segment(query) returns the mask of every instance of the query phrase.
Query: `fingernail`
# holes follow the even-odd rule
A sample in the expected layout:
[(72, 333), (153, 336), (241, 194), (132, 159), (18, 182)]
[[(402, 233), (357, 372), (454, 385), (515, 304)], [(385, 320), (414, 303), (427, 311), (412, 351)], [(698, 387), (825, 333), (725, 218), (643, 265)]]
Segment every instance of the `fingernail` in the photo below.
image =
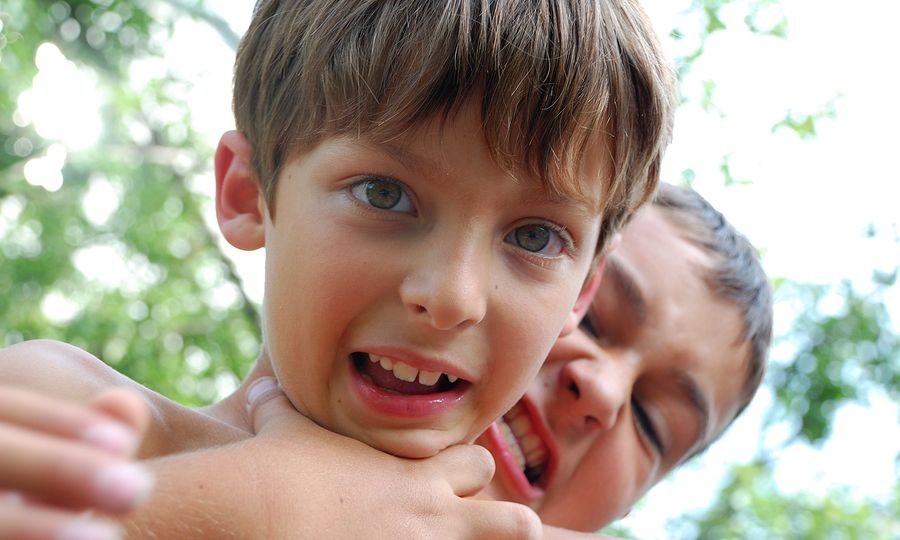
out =
[(108, 422), (93, 425), (86, 429), (81, 436), (82, 440), (92, 445), (112, 452), (116, 454), (129, 454), (134, 450), (137, 445), (137, 438), (132, 431), (117, 423)]
[(104, 510), (119, 511), (126, 511), (133, 507), (146, 497), (153, 485), (153, 477), (145, 468), (134, 464), (118, 464), (107, 467), (100, 472), (95, 481), (95, 493), (98, 500)]
[(246, 394), (246, 407), (248, 411), (264, 396), (273, 392), (279, 391), (279, 387), (276, 379), (272, 377), (261, 377), (252, 383), (248, 388)]
[(118, 540), (124, 537), (120, 528), (114, 525), (103, 522), (79, 519), (71, 522), (62, 529), (57, 537), (57, 540)]

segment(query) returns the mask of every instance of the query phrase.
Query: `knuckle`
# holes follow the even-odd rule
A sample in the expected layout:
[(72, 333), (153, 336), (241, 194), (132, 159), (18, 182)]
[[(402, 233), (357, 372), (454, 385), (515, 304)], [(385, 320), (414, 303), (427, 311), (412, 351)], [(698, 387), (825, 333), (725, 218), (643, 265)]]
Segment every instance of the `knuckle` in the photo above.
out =
[(511, 538), (524, 539), (539, 539), (542, 535), (542, 525), (540, 520), (536, 513), (530, 508), (523, 505), (513, 504), (511, 510)]

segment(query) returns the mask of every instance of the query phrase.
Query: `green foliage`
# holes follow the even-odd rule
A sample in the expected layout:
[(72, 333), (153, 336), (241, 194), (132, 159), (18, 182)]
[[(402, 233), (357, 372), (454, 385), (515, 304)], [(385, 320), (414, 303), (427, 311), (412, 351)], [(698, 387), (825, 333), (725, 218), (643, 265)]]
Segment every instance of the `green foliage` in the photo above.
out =
[[(62, 339), (89, 350), (120, 371), (177, 400), (192, 405), (209, 403), (234, 386), (255, 356), (260, 342), (256, 311), (243, 294), (239, 281), (201, 219), (206, 197), (188, 188), (199, 178), (209, 183), (210, 148), (191, 130), (189, 107), (175, 98), (180, 81), (167, 74), (138, 89), (127, 84), (132, 58), (160, 54), (157, 48), (171, 32), (174, 18), (154, 16), (148, 6), (131, 2), (101, 1), (22, 2), (4, 7), (4, 46), (0, 63), (11, 86), (0, 102), (0, 122), (4, 122), (0, 230), (7, 231), (0, 241), (0, 289), (10, 292), (0, 296), (0, 344), (40, 337)], [(66, 153), (62, 187), (51, 192), (26, 180), (25, 163), (41, 156), (53, 141), (42, 140), (30, 126), (10, 128), (17, 105), (15, 97), (28, 88), (36, 73), (34, 58), (42, 43), (53, 43), (81, 69), (94, 74), (103, 103), (103, 134), (94, 149)], [(167, 109), (178, 114), (160, 114)]]
[(731, 154), (723, 155), (719, 166), (719, 170), (722, 174), (725, 186), (742, 185), (747, 185), (752, 183), (753, 181), (735, 178), (731, 170)]
[(900, 491), (895, 489), (890, 501), (877, 502), (856, 499), (846, 490), (833, 490), (824, 494), (807, 493), (785, 494), (780, 491), (773, 478), (773, 464), (767, 460), (734, 467), (713, 507), (698, 515), (686, 516), (672, 522), (668, 539), (751, 540), (890, 540), (895, 538), (900, 526), (897, 517), (897, 510), (900, 503)]
[[(784, 301), (791, 301), (804, 307), (796, 318), (791, 332), (783, 338), (791, 352), (790, 358), (774, 359), (767, 377), (775, 392), (779, 409), (774, 414), (781, 419), (791, 419), (796, 426), (794, 437), (810, 443), (820, 443), (830, 435), (835, 410), (843, 403), (865, 399), (868, 389), (879, 387), (895, 399), (900, 399), (900, 337), (891, 331), (892, 323), (883, 300), (886, 289), (893, 285), (897, 271), (890, 275), (881, 274), (873, 282), (873, 291), (863, 294), (846, 281), (836, 288), (788, 283), (778, 290)], [(840, 302), (840, 307), (825, 307), (826, 303), (833, 304), (837, 298)]]
[[(691, 36), (698, 41), (692, 51), (675, 59), (677, 73), (681, 79), (690, 69), (694, 62), (704, 53), (707, 42), (715, 33), (727, 30), (728, 27), (722, 15), (723, 9), (737, 9), (744, 13), (743, 21), (747, 29), (757, 34), (785, 38), (788, 34), (788, 22), (781, 9), (780, 0), (692, 0), (691, 7), (686, 11), (701, 19), (699, 35)], [(676, 27), (670, 31), (670, 37), (680, 40), (686, 38), (686, 33)], [(711, 100), (711, 93), (707, 98)]]
[(810, 113), (800, 113), (793, 111), (788, 111), (783, 119), (774, 125), (772, 128), (773, 133), (781, 129), (789, 129), (796, 133), (799, 138), (807, 140), (813, 138), (817, 135), (816, 128), (816, 123), (824, 119), (833, 119), (836, 115), (836, 108), (835, 104), (840, 95), (825, 104), (820, 110)]

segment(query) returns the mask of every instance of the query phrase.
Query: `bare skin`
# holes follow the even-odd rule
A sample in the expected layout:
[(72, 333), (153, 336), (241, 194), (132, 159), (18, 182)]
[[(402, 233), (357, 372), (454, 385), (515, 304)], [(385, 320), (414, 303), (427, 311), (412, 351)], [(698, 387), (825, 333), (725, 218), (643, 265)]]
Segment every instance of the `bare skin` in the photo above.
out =
[[(245, 408), (246, 393), (236, 394), (227, 408), (251, 424), (258, 433), (242, 432), (204, 410), (190, 410), (133, 383), (85, 352), (65, 344), (34, 340), (0, 351), (0, 369), (4, 381), (15, 386), (33, 384), (28, 391), (0, 386), (4, 412), (0, 443), (0, 471), (16, 470), (15, 456), (31, 455), (32, 465), (19, 479), (1, 476), (6, 491), (29, 495), (25, 500), (0, 502), (0, 538), (57, 538), (67, 526), (95, 526), (100, 538), (117, 538), (113, 523), (119, 522), (131, 537), (321, 537), (323, 530), (336, 537), (409, 537), (409, 531), (417, 531), (421, 538), (539, 538), (539, 522), (534, 512), (518, 504), (468, 498), (485, 486), (493, 473), (493, 461), (484, 449), (476, 446), (454, 446), (424, 461), (397, 458), (321, 428), (298, 413), (284, 398), (270, 399), (249, 416)], [(147, 487), (128, 490), (128, 480), (116, 484), (116, 492), (126, 494), (113, 504), (104, 504), (104, 495), (77, 487), (95, 484), (104, 471), (135, 457), (147, 458), (140, 463), (153, 474), (155, 485), (145, 502)], [(117, 453), (87, 443), (80, 434), (92, 427), (117, 421), (126, 451)], [(37, 358), (47, 359), (43, 365), (60, 375), (52, 385), (26, 368)], [(63, 431), (54, 428), (59, 419), (78, 418), (74, 428)], [(82, 514), (84, 508), (93, 508), (106, 518), (87, 520)], [(383, 523), (357, 523), (359, 516), (384, 516)], [(102, 394), (92, 403), (89, 397), (114, 384), (125, 387)], [(78, 471), (75, 477), (41, 472)], [(325, 472), (322, 463), (341, 464)], [(140, 449), (127, 448), (142, 440)], [(32, 437), (21, 437), (26, 428)], [(191, 446), (177, 444), (191, 439)]]

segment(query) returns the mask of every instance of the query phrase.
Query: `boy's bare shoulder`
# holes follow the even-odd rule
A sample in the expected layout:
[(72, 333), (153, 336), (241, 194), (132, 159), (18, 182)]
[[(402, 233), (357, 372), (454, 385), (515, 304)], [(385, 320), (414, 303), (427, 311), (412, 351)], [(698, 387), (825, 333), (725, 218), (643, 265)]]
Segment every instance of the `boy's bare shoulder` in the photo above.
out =
[(144, 386), (120, 373), (89, 352), (67, 343), (50, 340), (30, 340), (0, 350), (0, 381), (3, 385), (20, 387), (46, 394), (55, 398), (86, 404), (100, 393), (113, 387), (126, 387), (144, 398), (150, 413), (150, 425), (139, 455), (144, 458), (155, 457), (217, 445), (245, 438), (248, 434), (207, 413), (186, 407)]
[(50, 340), (30, 340), (0, 350), (0, 380), (7, 384), (25, 387), (35, 390), (50, 393), (56, 397), (76, 401), (83, 401), (89, 399), (98, 392), (113, 385), (120, 385), (125, 382), (134, 383), (105, 364), (95, 356), (84, 350), (66, 343)]

